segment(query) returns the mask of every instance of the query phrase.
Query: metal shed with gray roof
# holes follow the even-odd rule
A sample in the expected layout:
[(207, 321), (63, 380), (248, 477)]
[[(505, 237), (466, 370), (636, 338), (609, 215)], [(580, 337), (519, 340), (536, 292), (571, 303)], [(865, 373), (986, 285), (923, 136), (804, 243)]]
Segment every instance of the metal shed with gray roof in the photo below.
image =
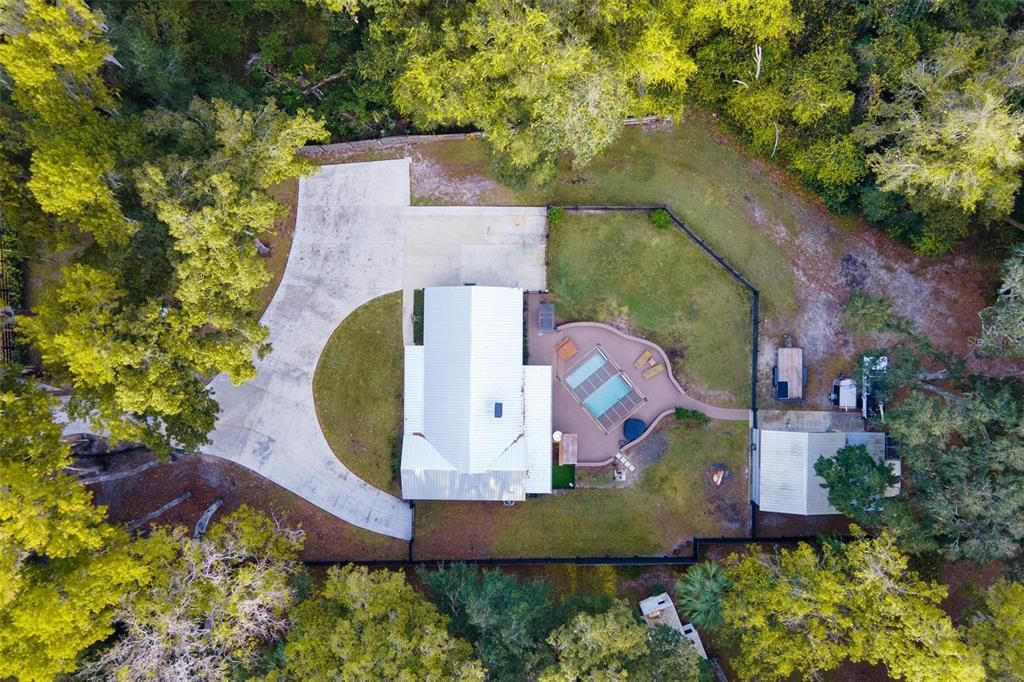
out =
[(872, 432), (818, 432), (755, 430), (754, 439), (757, 448), (751, 488), (754, 498), (761, 511), (803, 515), (823, 515), (840, 513), (828, 503), (828, 491), (822, 485), (825, 481), (814, 472), (814, 464), (821, 457), (831, 458), (846, 445), (864, 445), (872, 456), (881, 462), (885, 454), (885, 434)]

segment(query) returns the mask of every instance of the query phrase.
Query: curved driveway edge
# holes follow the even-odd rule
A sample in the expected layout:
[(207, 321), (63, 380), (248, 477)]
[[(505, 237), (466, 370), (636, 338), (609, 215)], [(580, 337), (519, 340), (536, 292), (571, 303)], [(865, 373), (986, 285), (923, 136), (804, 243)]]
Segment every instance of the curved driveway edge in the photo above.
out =
[(338, 460), (321, 432), (313, 400), (312, 381), (319, 357), (334, 329), (356, 308), (378, 296), (402, 289), (403, 255), (402, 208), (410, 205), (409, 160), (399, 160), (323, 167), (316, 175), (300, 181), (296, 225), (291, 251), (280, 286), (261, 320), (269, 329), (273, 351), (256, 363), (257, 377), (239, 387), (222, 374), (210, 383), (221, 410), (210, 444), (201, 451), (245, 466), (345, 521), (368, 530), (407, 540), (412, 537), (412, 511), (407, 503), (364, 482)]
[(407, 503), (366, 483), (339, 462), (320, 430), (311, 386), (319, 357), (336, 327), (358, 307), (384, 294), (429, 286), (476, 284), (545, 290), (546, 209), (541, 207), (411, 206), (409, 159), (322, 166), (315, 175), (300, 180), (295, 235), (283, 279), (261, 322), (270, 329), (271, 354), (256, 362), (257, 377), (241, 386), (233, 386), (227, 376), (217, 376), (211, 384), (222, 411), (204, 453), (229, 459), (258, 473), (343, 520), (365, 529), (403, 539), (412, 537), (412, 511)]

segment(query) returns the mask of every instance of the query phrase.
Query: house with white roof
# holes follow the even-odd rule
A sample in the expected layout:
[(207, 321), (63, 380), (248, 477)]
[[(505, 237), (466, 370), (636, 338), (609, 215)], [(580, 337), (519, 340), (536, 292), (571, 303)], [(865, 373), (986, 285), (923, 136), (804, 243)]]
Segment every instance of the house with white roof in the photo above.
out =
[(524, 364), (524, 301), (522, 289), (478, 286), (431, 287), (424, 290), (423, 345), (405, 346), (404, 427), (400, 475), (404, 499), (519, 501), (528, 495), (552, 492), (552, 367)]
[[(761, 511), (802, 515), (824, 515), (841, 513), (828, 503), (828, 491), (823, 486), (824, 480), (815, 473), (814, 464), (821, 457), (830, 458), (847, 445), (863, 445), (877, 461), (884, 461), (885, 455), (886, 434), (878, 432), (816, 432), (763, 430), (753, 431), (755, 451), (751, 491)], [(899, 474), (900, 468), (898, 459), (889, 463), (895, 474)], [(886, 491), (887, 496), (898, 494), (898, 486)]]

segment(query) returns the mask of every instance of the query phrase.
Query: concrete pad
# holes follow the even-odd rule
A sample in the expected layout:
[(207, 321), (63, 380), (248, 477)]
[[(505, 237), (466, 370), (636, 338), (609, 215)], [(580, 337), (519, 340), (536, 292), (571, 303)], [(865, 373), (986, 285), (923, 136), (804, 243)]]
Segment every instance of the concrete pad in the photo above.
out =
[(228, 459), (257, 472), (347, 522), (372, 531), (404, 539), (412, 536), (412, 513), (407, 503), (362, 481), (336, 458), (319, 427), (311, 387), (319, 357), (335, 328), (358, 307), (383, 294), (404, 290), (404, 326), (407, 343), (411, 343), (412, 290), (419, 288), (468, 282), (546, 290), (546, 211), (542, 208), (504, 207), (410, 207), (409, 159), (324, 166), (313, 176), (300, 180), (295, 235), (283, 279), (261, 322), (270, 329), (271, 353), (256, 362), (257, 377), (238, 387), (222, 374), (210, 384), (222, 410), (204, 453)]
[(402, 288), (402, 225), (397, 207), (409, 205), (409, 160), (328, 166), (300, 183), (297, 219), (291, 253), (281, 285), (261, 321), (269, 328), (273, 351), (256, 363), (258, 374), (253, 381), (235, 387), (225, 375), (217, 376), (210, 385), (222, 410), (204, 453), (228, 459), (255, 471), (340, 518), (359, 527), (403, 539), (412, 537), (412, 513), (407, 503), (362, 481), (335, 457), (321, 431), (315, 411), (312, 390), (313, 377), (320, 354), (337, 325), (355, 309), (373, 298)]

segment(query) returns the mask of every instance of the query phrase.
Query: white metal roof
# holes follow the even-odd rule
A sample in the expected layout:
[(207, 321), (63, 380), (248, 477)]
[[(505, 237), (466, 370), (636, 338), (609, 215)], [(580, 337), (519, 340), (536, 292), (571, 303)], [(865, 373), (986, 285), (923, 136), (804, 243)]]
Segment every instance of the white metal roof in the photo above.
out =
[(552, 493), (552, 483), (552, 370), (550, 366), (524, 366), (525, 425), (525, 447), (527, 459), (527, 474), (525, 485), (527, 493), (541, 494)]
[[(405, 347), (405, 433), (402, 456), (403, 497), (407, 499), (451, 499), (506, 500), (524, 499), (526, 493), (551, 492), (551, 367), (542, 366), (523, 367), (523, 293), (521, 289), (471, 286), (427, 288), (424, 299), (424, 345)], [(495, 403), (501, 403), (501, 417), (495, 417)]]
[(820, 456), (831, 457), (847, 443), (844, 433), (814, 433), (761, 430), (759, 436), (760, 473), (759, 478), (759, 506), (762, 511), (806, 515), (831, 514), (838, 513), (827, 501), (827, 490), (820, 486), (824, 481), (814, 473), (814, 464)]
[(761, 511), (807, 515), (838, 514), (837, 510), (828, 503), (828, 490), (822, 487), (825, 481), (814, 472), (814, 464), (821, 457), (831, 458), (845, 445), (864, 445), (873, 457), (880, 461), (884, 458), (885, 433), (835, 432), (817, 433), (761, 430), (758, 437), (759, 449), (758, 504)]

